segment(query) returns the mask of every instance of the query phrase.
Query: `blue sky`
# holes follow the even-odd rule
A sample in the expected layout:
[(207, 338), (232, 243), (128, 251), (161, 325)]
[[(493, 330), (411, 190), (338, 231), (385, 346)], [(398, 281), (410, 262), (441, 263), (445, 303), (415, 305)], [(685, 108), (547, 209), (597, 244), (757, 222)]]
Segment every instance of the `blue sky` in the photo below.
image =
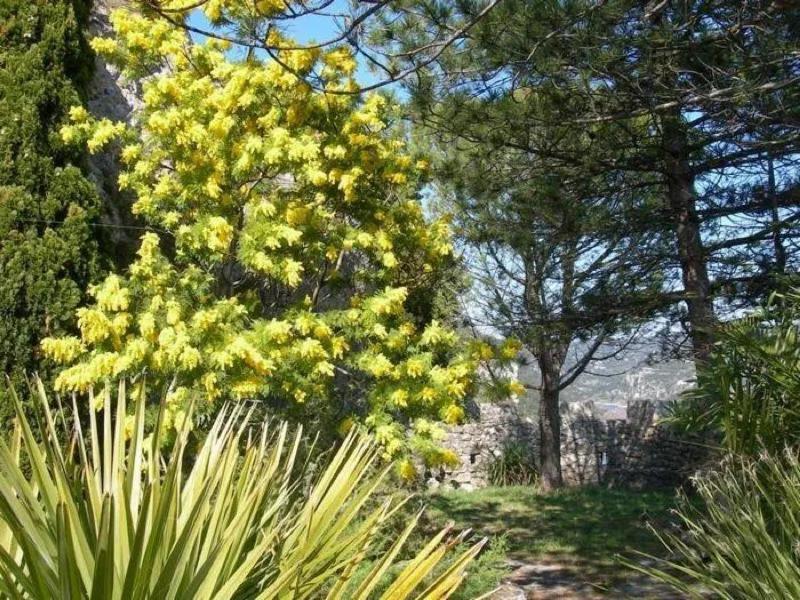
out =
[[(341, 33), (341, 25), (333, 16), (315, 15), (307, 15), (292, 21), (288, 21), (283, 29), (286, 34), (298, 42), (303, 44), (318, 43), (333, 39)], [(369, 85), (377, 82), (377, 77), (364, 65), (364, 60), (360, 58), (356, 78), (361, 85)], [(188, 23), (195, 28), (206, 30), (213, 29), (201, 10), (194, 10), (188, 19)], [(346, 0), (336, 0), (327, 10), (332, 13), (350, 13), (349, 5)], [(202, 36), (193, 34), (193, 39), (200, 40)]]
[[(296, 22), (292, 23), (287, 28), (287, 32), (298, 41), (305, 43), (322, 41), (335, 36), (338, 32), (333, 18), (329, 17), (313, 15), (303, 17)], [(212, 27), (204, 15), (202, 11), (198, 9), (193, 11), (189, 18), (189, 24), (195, 27), (203, 29), (208, 29)], [(335, 6), (343, 3), (338, 2), (333, 5)]]

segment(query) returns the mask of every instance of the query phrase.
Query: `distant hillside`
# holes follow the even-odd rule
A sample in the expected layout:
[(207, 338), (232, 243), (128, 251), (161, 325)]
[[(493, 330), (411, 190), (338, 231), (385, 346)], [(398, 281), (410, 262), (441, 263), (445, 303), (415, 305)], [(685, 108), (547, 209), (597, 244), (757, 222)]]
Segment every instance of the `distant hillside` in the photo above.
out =
[[(578, 403), (593, 402), (601, 418), (624, 418), (628, 402), (638, 400), (646, 400), (664, 404), (675, 398), (684, 390), (691, 386), (695, 377), (694, 366), (690, 361), (672, 359), (655, 362), (650, 359), (652, 348), (642, 347), (626, 352), (621, 358), (597, 363), (561, 393), (562, 403)], [(529, 356), (520, 366), (518, 378), (525, 384), (538, 385), (539, 373), (534, 360)], [(538, 400), (536, 391), (532, 391), (521, 402), (526, 412), (535, 414), (538, 408)]]

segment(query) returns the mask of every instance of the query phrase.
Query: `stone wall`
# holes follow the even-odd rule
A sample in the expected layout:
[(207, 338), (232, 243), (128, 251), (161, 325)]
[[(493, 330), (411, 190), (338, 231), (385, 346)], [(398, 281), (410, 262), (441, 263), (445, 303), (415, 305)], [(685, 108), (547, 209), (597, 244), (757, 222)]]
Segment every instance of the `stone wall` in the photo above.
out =
[[(452, 470), (441, 470), (425, 473), (428, 484), (433, 487), (441, 485), (449, 487), (470, 489), (488, 486), (488, 467), (492, 460), (501, 454), (506, 445), (513, 442), (528, 444), (534, 444), (538, 438), (538, 425), (532, 420), (521, 415), (516, 405), (512, 403), (481, 403), (471, 406), (471, 422), (449, 428), (447, 436), (442, 445), (455, 451), (460, 459), (460, 465)], [(535, 448), (531, 445), (531, 451), (535, 453)]]
[[(573, 407), (562, 407), (562, 468), (567, 485), (620, 485), (645, 488), (672, 487), (682, 484), (708, 456), (702, 438), (686, 435), (680, 435), (656, 420), (654, 405), (648, 402), (637, 402), (629, 404), (626, 419), (603, 420), (595, 416), (591, 403)], [(538, 426), (532, 418), (522, 415), (514, 403), (476, 405), (473, 419), (465, 424), (449, 428), (443, 445), (454, 450), (461, 460), (460, 466), (454, 469), (427, 473), (428, 485), (472, 489), (488, 485), (488, 466), (509, 443), (526, 444), (534, 455), (538, 454)]]
[(685, 482), (708, 457), (707, 445), (700, 436), (679, 433), (656, 420), (654, 404), (641, 401), (629, 404), (626, 419), (601, 420), (593, 416), (590, 408), (577, 414), (573, 411), (565, 411), (562, 435), (562, 467), (566, 482), (574, 485), (591, 484), (620, 485), (639, 488), (674, 487)]

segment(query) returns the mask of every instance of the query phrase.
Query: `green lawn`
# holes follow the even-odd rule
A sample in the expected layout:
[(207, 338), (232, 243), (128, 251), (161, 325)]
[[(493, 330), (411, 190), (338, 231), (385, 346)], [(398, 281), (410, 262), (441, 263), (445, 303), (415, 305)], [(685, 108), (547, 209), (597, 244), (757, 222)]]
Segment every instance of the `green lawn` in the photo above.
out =
[[(657, 538), (646, 526), (651, 523), (658, 527), (666, 524), (676, 500), (673, 493), (587, 487), (566, 489), (557, 493), (543, 494), (535, 487), (490, 487), (472, 492), (456, 491), (422, 492), (397, 514), (388, 530), (383, 532), (385, 546), (391, 544), (423, 505), (427, 507), (416, 531), (408, 541), (403, 557), (407, 559), (421, 549), (431, 537), (449, 522), (453, 522), (455, 532), (471, 529), (476, 533), (461, 547), (462, 551), (480, 537), (488, 536), (491, 542), (470, 569), (466, 584), (453, 596), (453, 600), (473, 600), (494, 589), (510, 571), (507, 559), (535, 565), (558, 566), (558, 572), (581, 586), (579, 590), (587, 590), (616, 598), (631, 597), (631, 594), (617, 594), (618, 586), (628, 584), (635, 574), (618, 563), (618, 555), (632, 556), (635, 550), (659, 555), (662, 550)], [(666, 596), (633, 594), (637, 598), (660, 598)], [(589, 598), (580, 591), (568, 598)], [(557, 593), (545, 598), (563, 598)], [(450, 564), (446, 559), (443, 569)]]
[(583, 576), (599, 585), (605, 585), (630, 575), (617, 561), (619, 555), (632, 556), (635, 550), (659, 555), (662, 548), (657, 538), (648, 527), (649, 522), (660, 528), (668, 521), (670, 509), (675, 505), (675, 495), (670, 492), (640, 491), (591, 487), (569, 489), (545, 495), (533, 487), (504, 487), (485, 489), (471, 492), (461, 491), (434, 492), (426, 495), (425, 500), (428, 507), (428, 522), (435, 527), (452, 519), (457, 529), (472, 528), (479, 534), (505, 537), (508, 557), (523, 562), (554, 561), (575, 567)]

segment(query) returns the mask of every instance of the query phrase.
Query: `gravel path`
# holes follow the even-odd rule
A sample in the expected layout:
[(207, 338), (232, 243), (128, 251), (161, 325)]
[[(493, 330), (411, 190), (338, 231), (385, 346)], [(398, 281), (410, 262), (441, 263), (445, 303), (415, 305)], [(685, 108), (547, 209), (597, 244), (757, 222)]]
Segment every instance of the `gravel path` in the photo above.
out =
[(567, 564), (554, 560), (539, 562), (535, 564), (517, 563), (512, 564), (513, 571), (507, 576), (502, 587), (488, 597), (492, 600), (574, 600), (627, 599), (680, 600), (684, 597), (670, 588), (643, 575), (633, 573), (620, 580), (602, 586), (581, 577), (581, 570), (579, 566)]

